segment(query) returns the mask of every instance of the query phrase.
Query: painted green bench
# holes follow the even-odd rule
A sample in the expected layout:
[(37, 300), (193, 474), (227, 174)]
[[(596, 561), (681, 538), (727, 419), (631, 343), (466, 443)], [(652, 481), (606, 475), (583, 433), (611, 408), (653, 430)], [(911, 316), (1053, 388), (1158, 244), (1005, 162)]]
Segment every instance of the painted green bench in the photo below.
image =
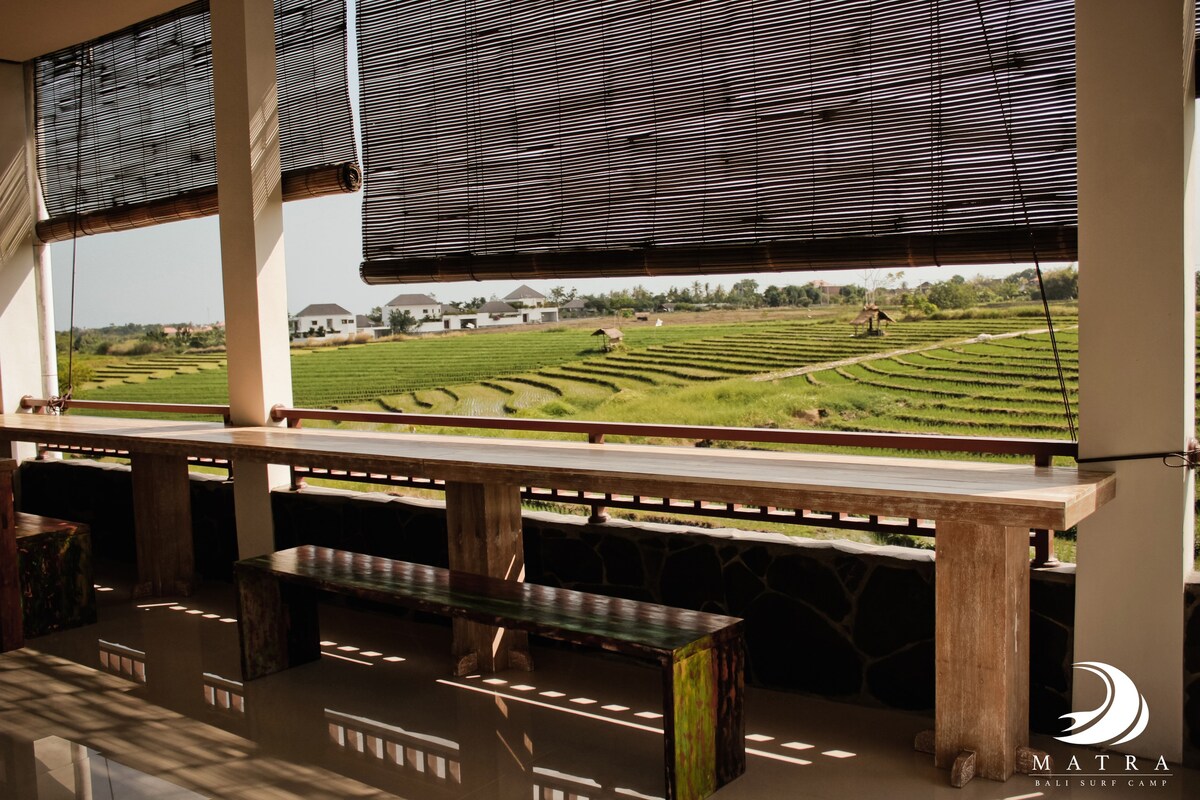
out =
[(249, 681), (320, 658), (317, 601), (322, 594), (342, 595), (525, 632), (624, 654), (660, 664), (663, 678), (667, 800), (695, 800), (709, 795), (744, 772), (743, 664), (745, 655), (741, 619), (513, 581), (312, 546), (302, 546), (239, 562), (234, 566), (239, 598), (239, 627), (243, 676)]

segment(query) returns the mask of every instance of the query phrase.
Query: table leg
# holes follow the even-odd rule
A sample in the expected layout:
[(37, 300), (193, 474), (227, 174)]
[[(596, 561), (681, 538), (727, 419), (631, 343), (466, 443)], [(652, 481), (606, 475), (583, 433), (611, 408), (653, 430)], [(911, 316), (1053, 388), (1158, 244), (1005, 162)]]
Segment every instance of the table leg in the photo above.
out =
[(194, 584), (194, 559), (190, 501), (190, 484), (186, 459), (182, 457), (130, 453), (138, 574), (135, 596), (190, 595)]
[[(450, 569), (510, 580), (524, 580), (524, 559), (520, 493), (519, 486), (447, 482), (445, 486)], [(531, 669), (527, 634), (455, 618), (453, 622), (453, 650), (456, 674), (461, 675), (476, 671), (492, 672), (512, 667)]]
[(1022, 528), (959, 522), (938, 522), (936, 537), (936, 693), (935, 762), (940, 768), (951, 768), (967, 751), (974, 752), (974, 774), (994, 780), (1007, 780), (1016, 768), (1017, 749), (1028, 744), (1029, 656), (1029, 530)]
[(18, 551), (16, 540), (16, 525), (13, 498), (13, 475), (17, 465), (16, 460), (2, 460), (0, 464), (0, 653), (24, 647), (23, 610), (22, 595), (19, 576)]

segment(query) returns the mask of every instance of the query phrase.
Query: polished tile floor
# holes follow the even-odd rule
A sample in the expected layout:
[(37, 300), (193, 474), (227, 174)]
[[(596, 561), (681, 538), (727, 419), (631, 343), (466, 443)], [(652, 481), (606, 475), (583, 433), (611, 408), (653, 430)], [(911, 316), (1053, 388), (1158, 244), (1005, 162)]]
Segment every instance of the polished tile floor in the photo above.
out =
[[(535, 647), (536, 670), (456, 679), (448, 672), (449, 628), (440, 622), (337, 607), (322, 608), (323, 659), (243, 686), (239, 674), (234, 595), (229, 585), (211, 583), (189, 598), (132, 601), (125, 582), (108, 574), (100, 585), (100, 624), (35, 639), (28, 648), (0, 657), (0, 797), (33, 800), (92, 798), (99, 800), (190, 800), (194, 798), (405, 798), (409, 800), (620, 800), (663, 797), (661, 698), (657, 671), (615, 656), (548, 646)], [(1049, 779), (1018, 775), (1004, 784), (977, 780), (961, 790), (952, 789), (928, 757), (911, 751), (913, 735), (930, 724), (930, 718), (753, 689), (747, 693), (747, 772), (714, 796), (720, 800), (834, 798), (1190, 798), (1200, 797), (1200, 772), (1173, 767), (1168, 776), (1143, 760), (1138, 778), (1116, 768), (1099, 777), (1093, 752), (1067, 749), (1045, 736), (1033, 743), (1054, 753), (1061, 774), (1075, 753), (1081, 767), (1051, 784)], [(820, 657), (797, 648), (796, 658)]]

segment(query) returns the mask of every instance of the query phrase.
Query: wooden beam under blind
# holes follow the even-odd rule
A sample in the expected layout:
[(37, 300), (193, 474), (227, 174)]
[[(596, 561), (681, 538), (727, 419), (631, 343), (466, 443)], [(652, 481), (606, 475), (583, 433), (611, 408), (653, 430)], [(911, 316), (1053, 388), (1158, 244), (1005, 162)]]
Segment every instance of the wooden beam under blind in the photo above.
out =
[(1034, 261), (1034, 246), (1040, 261), (1072, 261), (1077, 259), (1077, 228), (1064, 225), (1032, 229), (1005, 228), (937, 234), (919, 234), (784, 241), (721, 247), (696, 245), (692, 246), (631, 249), (543, 251), (466, 254), (440, 257), (364, 261), (359, 274), (367, 284), (411, 283), (495, 279), (561, 279), (603, 276), (653, 276), (873, 268), (903, 268), (968, 264), (1008, 264)]
[[(175, 197), (127, 205), (81, 214), (66, 214), (40, 221), (36, 226), (36, 237), (44, 243), (68, 240), (73, 237), (141, 228), (163, 223), (218, 214), (218, 188), (211, 186), (185, 193)], [(296, 200), (357, 191), (361, 186), (361, 172), (356, 162), (343, 163), (291, 170), (282, 175), (284, 201)]]

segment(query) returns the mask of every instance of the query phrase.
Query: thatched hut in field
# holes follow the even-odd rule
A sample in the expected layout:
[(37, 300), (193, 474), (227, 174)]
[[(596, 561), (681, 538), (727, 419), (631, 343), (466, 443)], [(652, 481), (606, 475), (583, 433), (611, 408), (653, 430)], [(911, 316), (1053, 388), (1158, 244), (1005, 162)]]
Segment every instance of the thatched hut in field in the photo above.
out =
[(603, 336), (602, 344), (602, 348), (606, 353), (615, 349), (621, 346), (623, 339), (623, 332), (615, 328), (602, 328), (597, 330), (591, 335), (596, 336)]
[(883, 327), (884, 323), (891, 323), (896, 321), (875, 304), (864, 305), (862, 310), (851, 322), (855, 330), (855, 336), (884, 336), (885, 332)]

